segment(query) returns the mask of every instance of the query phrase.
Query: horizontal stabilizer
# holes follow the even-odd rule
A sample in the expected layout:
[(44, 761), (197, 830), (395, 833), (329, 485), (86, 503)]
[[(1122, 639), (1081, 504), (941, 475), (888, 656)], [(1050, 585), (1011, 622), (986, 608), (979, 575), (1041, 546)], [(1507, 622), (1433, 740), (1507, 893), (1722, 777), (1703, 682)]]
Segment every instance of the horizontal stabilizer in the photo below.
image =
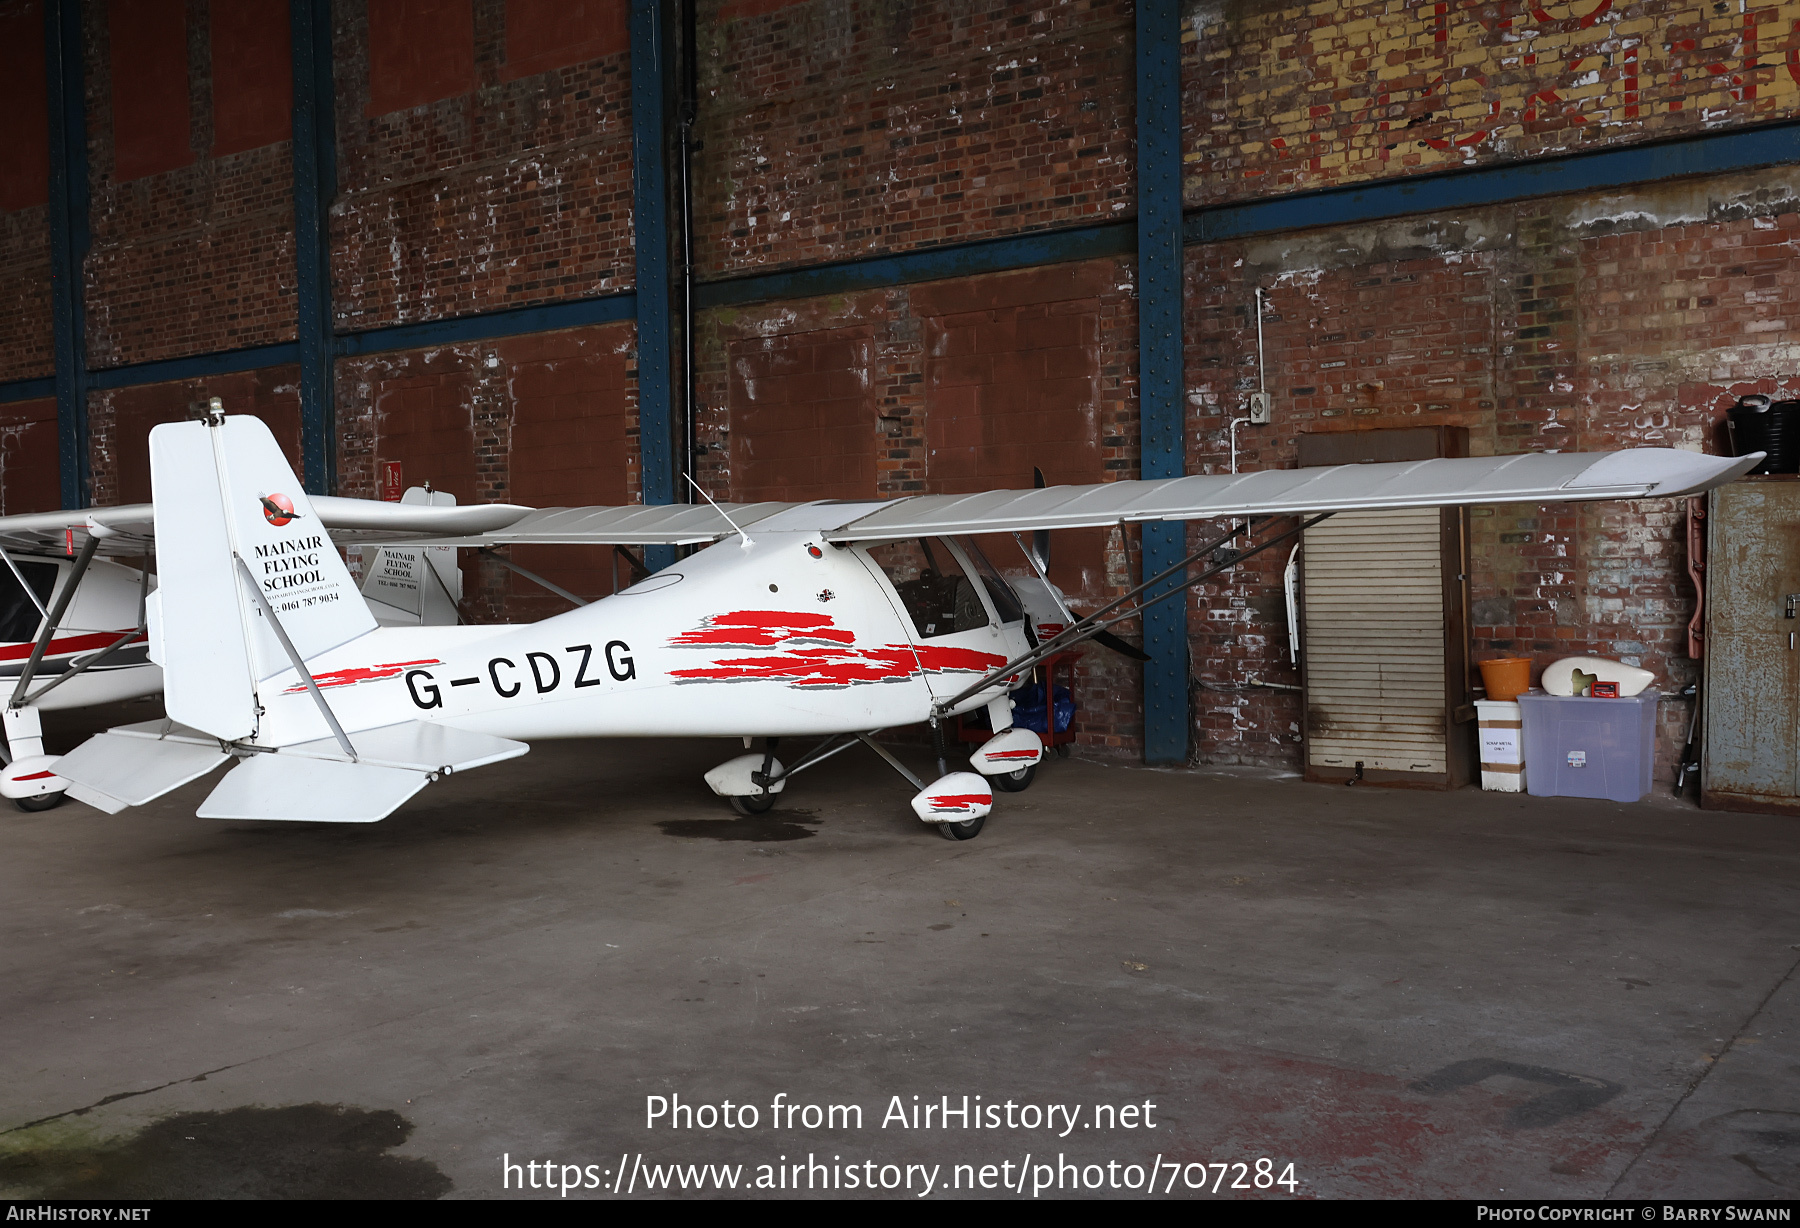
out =
[(427, 785), (431, 774), (419, 770), (292, 756), (285, 753), (252, 755), (230, 771), (196, 812), (200, 818), (365, 823), (381, 820)]
[(374, 822), (384, 818), (437, 777), (518, 757), (530, 749), (526, 743), (414, 720), (348, 735), (359, 757), (348, 761), (334, 737), (293, 745), (247, 759), (225, 777), (197, 812), (201, 818), (341, 822)]
[(94, 736), (56, 763), (57, 774), (70, 781), (69, 795), (109, 814), (152, 800), (211, 771), (231, 756), (221, 750), (218, 741), (164, 719), (121, 727)]
[[(349, 736), (360, 763), (442, 774), (472, 769), (523, 755), (530, 749), (527, 743), (425, 722), (411, 721), (357, 732)], [(345, 755), (334, 737), (282, 747), (279, 755), (344, 761)]]

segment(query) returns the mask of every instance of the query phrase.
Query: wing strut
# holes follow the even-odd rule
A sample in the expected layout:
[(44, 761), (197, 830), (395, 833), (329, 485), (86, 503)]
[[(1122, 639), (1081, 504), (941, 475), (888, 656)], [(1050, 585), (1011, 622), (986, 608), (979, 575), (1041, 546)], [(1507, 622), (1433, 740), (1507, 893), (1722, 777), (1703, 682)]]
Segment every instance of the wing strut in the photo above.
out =
[(860, 742), (866, 745), (918, 790), (926, 786), (919, 778), (903, 766), (892, 754), (871, 739), (883, 729), (876, 730), (833, 735), (821, 742), (794, 764), (777, 775), (765, 770), (751, 773), (751, 780), (766, 790), (769, 786), (792, 777), (800, 772), (855, 746)]
[(146, 555), (140, 583), (140, 598), (137, 625), (110, 644), (91, 654), (73, 662), (70, 668), (55, 678), (26, 699), (23, 706), (34, 706), (48, 693), (64, 682), (99, 664), (121, 648), (143, 636), (147, 629), (147, 617), (146, 604), (151, 563), (150, 558)]
[[(1014, 539), (1043, 584), (1048, 595), (1054, 601), (1066, 627), (1079, 621), (1067, 605), (1060, 591), (1050, 580), (1047, 570), (1049, 549), (1048, 544), (1049, 532), (1034, 533), (1032, 546), (1027, 547), (1018, 533), (1013, 534)], [(1148, 654), (1107, 631), (1101, 630), (1093, 633), (1094, 642), (1140, 662), (1151, 660)], [(1041, 479), (1041, 472), (1034, 470)]]
[(591, 604), (590, 600), (578, 596), (541, 576), (526, 569), (486, 547), (482, 547), (479, 553), (542, 587), (579, 607)]
[(15, 709), (23, 704), (28, 689), (57, 628), (71, 601), (98, 547), (101, 538), (90, 532), (77, 557), (63, 590), (57, 597), (46, 617), (43, 629), (21, 674), (8, 706)]
[[(1242, 551), (1230, 550), (1222, 559), (1198, 575), (1148, 600), (1140, 596), (1223, 546), (1255, 522), (1235, 523), (1230, 531), (1077, 622), (1033, 650), (999, 666), (951, 698), (934, 704), (934, 715), (941, 718), (960, 703), (1006, 677), (1033, 667), (1051, 656), (1097, 636), (1118, 623), (1138, 615), (1145, 610), (1300, 533), (1334, 514), (1328, 511), (1302, 521), (1286, 531)], [(1117, 614), (1112, 612), (1138, 598), (1137, 602)]]

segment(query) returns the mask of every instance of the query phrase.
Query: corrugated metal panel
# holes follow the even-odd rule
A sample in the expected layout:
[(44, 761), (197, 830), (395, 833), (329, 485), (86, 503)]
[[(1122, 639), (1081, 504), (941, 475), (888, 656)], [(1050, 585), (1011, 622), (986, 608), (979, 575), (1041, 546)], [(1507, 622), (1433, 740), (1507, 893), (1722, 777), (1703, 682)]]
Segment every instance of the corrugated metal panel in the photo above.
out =
[(1307, 531), (1303, 551), (1308, 764), (1315, 767), (1348, 768), (1361, 760), (1366, 770), (1446, 773), (1444, 634), (1441, 515), (1436, 508), (1345, 513)]

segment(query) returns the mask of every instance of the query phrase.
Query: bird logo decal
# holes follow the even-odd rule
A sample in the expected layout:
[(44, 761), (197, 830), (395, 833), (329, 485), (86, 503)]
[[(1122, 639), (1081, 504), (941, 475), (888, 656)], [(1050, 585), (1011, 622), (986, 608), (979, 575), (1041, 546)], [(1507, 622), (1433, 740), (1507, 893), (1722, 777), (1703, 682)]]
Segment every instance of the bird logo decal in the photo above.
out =
[(273, 526), (278, 528), (283, 527), (301, 515), (296, 511), (290, 498), (284, 494), (277, 493), (270, 495), (259, 495), (264, 518)]

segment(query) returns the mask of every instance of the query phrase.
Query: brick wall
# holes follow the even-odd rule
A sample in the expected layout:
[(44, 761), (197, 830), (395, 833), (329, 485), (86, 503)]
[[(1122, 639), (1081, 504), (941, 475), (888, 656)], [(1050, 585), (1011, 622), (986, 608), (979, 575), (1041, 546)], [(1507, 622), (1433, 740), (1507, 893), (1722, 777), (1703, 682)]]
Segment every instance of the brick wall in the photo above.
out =
[(0, 405), (0, 516), (56, 510), (61, 506), (56, 424), (55, 400), (45, 399)]
[[(622, 37), (625, 0), (588, 0), (585, 6), (548, 6), (540, 0), (432, 0), (352, 0), (335, 7), (340, 196), (332, 214), (334, 306), (339, 330), (356, 331), (387, 323), (432, 319), (627, 289), (633, 284), (629, 64)], [(570, 8), (593, 16), (585, 40), (560, 40), (556, 23)], [(384, 33), (374, 50), (396, 62), (371, 61), (370, 20)], [(371, 91), (372, 78), (385, 83), (386, 91)]]
[[(1452, 216), (1189, 249), (1190, 468), (1196, 473), (1227, 468), (1227, 421), (1242, 414), (1256, 385), (1254, 289), (1269, 290), (1264, 326), (1276, 415), (1271, 427), (1239, 427), (1240, 460), (1249, 469), (1290, 466), (1302, 432), (1427, 425), (1466, 426), (1474, 454), (1634, 446), (1710, 447), (1727, 406), (1751, 390), (1800, 396), (1800, 360), (1793, 290), (1800, 277), (1800, 172), (1786, 170), (1462, 213)], [(1531, 655), (1537, 669), (1561, 656), (1592, 653), (1642, 664), (1674, 691), (1698, 674), (1684, 649), (1693, 596), (1685, 571), (1682, 507), (1649, 500), (1643, 503), (1476, 508), (1472, 517), (1472, 593), (1476, 656)], [(1297, 697), (1249, 684), (1298, 681), (1287, 658), (1280, 578), (1283, 551), (1228, 584), (1212, 587), (1190, 616), (1203, 759), (1297, 765)], [(1666, 770), (1685, 735), (1685, 708), (1666, 704), (1658, 756)]]
[(871, 0), (811, 0), (805, 4), (701, 4), (699, 139), (704, 143), (705, 171), (696, 176), (697, 258), (708, 275), (801, 264), (987, 237), (1127, 215), (1133, 204), (1134, 99), (1132, 9), (1120, 0), (1069, 0), (1025, 9), (1015, 4), (945, 0), (899, 5)]
[(0, 142), (0, 378), (33, 378), (53, 372), (48, 214), (48, 128), (41, 0), (12, 0), (0, 5), (0, 113), (9, 116), (7, 140)]
[(154, 425), (186, 419), (192, 405), (218, 395), (233, 413), (253, 414), (268, 424), (297, 474), (301, 472), (299, 374), (295, 365), (229, 375), (154, 384), (89, 394), (93, 503), (100, 506), (150, 502), (148, 435)]
[[(87, 334), (90, 366), (105, 367), (291, 340), (294, 334), (291, 156), (285, 124), (270, 128), (268, 99), (229, 84), (216, 98), (210, 66), (216, 45), (205, 5), (155, 0), (114, 0), (85, 6), (92, 247), (86, 264)], [(239, 19), (216, 43), (222, 54), (237, 56), (249, 49), (279, 64), (287, 43), (286, 5), (263, 5), (251, 20)], [(218, 151), (221, 131), (228, 147), (248, 139), (274, 138), (264, 144), (228, 153)], [(269, 42), (279, 43), (280, 55), (267, 52)]]
[[(635, 502), (642, 487), (636, 458), (635, 331), (627, 323), (344, 360), (337, 366), (340, 494), (378, 499), (386, 463), (398, 462), (403, 486), (430, 485), (457, 495), (458, 502), (520, 502), (534, 507)], [(566, 603), (470, 551), (463, 551), (465, 593), (472, 618), (517, 620), (540, 617), (569, 608)], [(613, 590), (610, 551), (520, 548), (512, 552), (516, 562), (583, 596), (601, 596)]]
[(1384, 0), (1366, 4), (1193, 6), (1184, 29), (1184, 125), (1190, 204), (1667, 137), (1792, 116), (1800, 99), (1800, 22), (1790, 5), (1721, 5), (1704, 0), (1509, 0), (1479, 5), (1441, 0)]
[(46, 377), (54, 373), (53, 329), (48, 215), (42, 204), (0, 213), (0, 369), (9, 380)]

